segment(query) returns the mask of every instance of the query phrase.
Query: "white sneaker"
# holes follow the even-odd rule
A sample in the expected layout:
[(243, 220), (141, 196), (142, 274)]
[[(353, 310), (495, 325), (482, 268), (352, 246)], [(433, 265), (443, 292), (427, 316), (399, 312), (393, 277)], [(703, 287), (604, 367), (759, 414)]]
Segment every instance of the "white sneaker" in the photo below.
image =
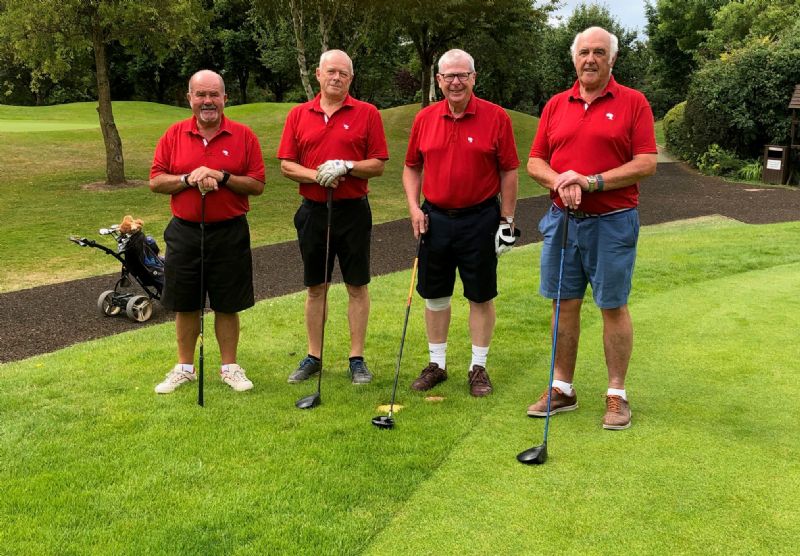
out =
[(244, 370), (238, 364), (228, 364), (228, 371), (220, 371), (220, 375), (223, 382), (227, 384), (236, 391), (240, 392), (249, 390), (253, 388), (253, 384), (247, 377)]
[(196, 376), (194, 372), (183, 371), (180, 364), (176, 364), (170, 372), (166, 376), (165, 380), (157, 385), (155, 388), (155, 392), (159, 394), (166, 394), (171, 393), (184, 384), (196, 380)]

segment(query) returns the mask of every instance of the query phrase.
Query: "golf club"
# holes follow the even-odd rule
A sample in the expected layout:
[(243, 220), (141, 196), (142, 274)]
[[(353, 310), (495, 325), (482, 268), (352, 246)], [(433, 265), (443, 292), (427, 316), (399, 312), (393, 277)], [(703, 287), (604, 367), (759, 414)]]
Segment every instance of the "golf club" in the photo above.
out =
[(329, 286), (328, 269), (330, 250), (330, 241), (332, 216), (333, 188), (328, 187), (327, 190), (327, 198), (326, 202), (327, 210), (326, 246), (325, 253), (324, 279), (323, 310), (320, 351), (320, 370), (318, 375), (317, 390), (314, 394), (304, 397), (296, 401), (295, 406), (300, 409), (310, 409), (315, 407), (321, 403), (321, 384), (323, 369), (323, 360), (325, 328), (327, 317), (327, 299)]
[(421, 233), (418, 239), (415, 257), (413, 264), (410, 284), (406, 306), (405, 317), (397, 360), (389, 412), (387, 416), (377, 416), (372, 419), (372, 424), (377, 427), (383, 429), (390, 429), (394, 427), (393, 411), (400, 370), (403, 351), (413, 294), (413, 289), (416, 277), (420, 249), (423, 235)]
[(204, 279), (204, 264), (205, 206), (206, 192), (201, 190), (201, 194), (200, 253), (201, 257), (200, 272), (201, 305), (200, 314), (199, 349), (198, 405), (204, 407), (204, 318), (206, 297)]
[(565, 208), (563, 213), (564, 217), (563, 232), (560, 259), (555, 315), (552, 330), (552, 340), (551, 359), (547, 400), (547, 410), (545, 419), (544, 436), (543, 444), (527, 449), (517, 455), (517, 460), (521, 463), (528, 465), (537, 465), (545, 463), (547, 459), (547, 442), (549, 427), (551, 403), (551, 397), (553, 385), (557, 343), (557, 339), (560, 310), (562, 280), (564, 265), (565, 251), (567, 243), (569, 216), (569, 211)]

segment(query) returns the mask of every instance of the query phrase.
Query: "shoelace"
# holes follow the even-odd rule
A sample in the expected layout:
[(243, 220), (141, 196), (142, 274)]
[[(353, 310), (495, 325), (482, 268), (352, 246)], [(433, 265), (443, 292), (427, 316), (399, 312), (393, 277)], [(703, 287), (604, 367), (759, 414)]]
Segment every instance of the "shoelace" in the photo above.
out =
[(233, 373), (229, 373), (229, 378), (234, 381), (237, 382), (242, 382), (246, 380), (247, 380), (245, 375), (244, 374), (241, 369), (236, 369)]
[(485, 370), (482, 369), (478, 370), (474, 370), (469, 384), (474, 384), (476, 383), (480, 385), (484, 385), (488, 384), (488, 377)]
[(614, 413), (620, 413), (622, 410), (622, 398), (615, 396), (607, 396), (606, 401), (607, 399), (607, 410)]

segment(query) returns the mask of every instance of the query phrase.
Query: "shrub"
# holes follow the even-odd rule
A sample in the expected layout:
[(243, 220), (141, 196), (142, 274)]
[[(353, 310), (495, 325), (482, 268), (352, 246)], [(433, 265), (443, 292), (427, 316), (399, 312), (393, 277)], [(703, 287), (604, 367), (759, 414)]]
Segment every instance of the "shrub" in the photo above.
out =
[(745, 181), (761, 181), (763, 163), (759, 160), (747, 160), (744, 164), (738, 171), (736, 177)]
[(706, 63), (693, 77), (689, 91), (684, 115), (693, 148), (699, 153), (709, 150), (712, 144), (716, 144), (742, 158), (757, 157), (764, 145), (770, 143), (783, 144), (787, 143), (790, 124), (788, 103), (795, 85), (800, 82), (800, 21), (780, 40), (774, 43), (765, 38), (752, 40), (743, 47)]
[(685, 122), (685, 113), (686, 103), (685, 101), (678, 104), (668, 111), (664, 117), (663, 122), (663, 129), (667, 148), (671, 154), (681, 159), (689, 161), (693, 161), (694, 157), (690, 131)]
[(712, 144), (707, 151), (698, 158), (697, 165), (699, 170), (705, 174), (719, 176), (733, 176), (737, 174), (744, 165), (743, 161), (737, 158), (735, 153), (725, 149), (716, 144)]

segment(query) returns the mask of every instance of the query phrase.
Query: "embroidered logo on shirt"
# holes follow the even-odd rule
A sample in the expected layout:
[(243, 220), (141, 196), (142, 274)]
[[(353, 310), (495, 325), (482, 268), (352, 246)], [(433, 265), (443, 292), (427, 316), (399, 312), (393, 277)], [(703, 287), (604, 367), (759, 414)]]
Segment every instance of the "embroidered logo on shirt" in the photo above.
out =
[(226, 157), (229, 156), (229, 151), (225, 149), (223, 149), (222, 152)]
[(469, 136), (467, 138), (468, 142), (473, 143), (474, 140), (473, 137)]
[(345, 130), (349, 130), (350, 127), (349, 124), (343, 124), (343, 126)]
[(606, 118), (611, 121), (612, 120), (615, 118), (614, 114), (609, 112), (605, 114)]

